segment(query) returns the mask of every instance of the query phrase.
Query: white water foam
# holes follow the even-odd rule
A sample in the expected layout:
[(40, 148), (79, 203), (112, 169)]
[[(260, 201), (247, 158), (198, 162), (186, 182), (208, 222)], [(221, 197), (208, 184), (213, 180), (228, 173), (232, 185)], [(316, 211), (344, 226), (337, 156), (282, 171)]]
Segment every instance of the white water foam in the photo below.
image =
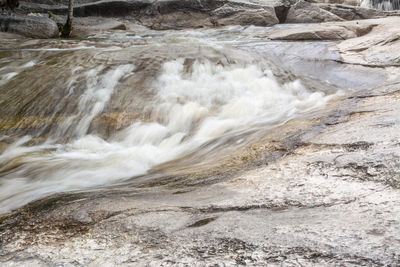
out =
[(16, 76), (21, 72), (36, 65), (36, 62), (34, 61), (30, 61), (26, 63), (21, 65), (13, 64), (8, 64), (7, 66), (0, 68), (0, 86), (5, 84), (10, 81), (10, 80)]
[[(119, 80), (133, 71), (133, 66), (125, 65), (105, 73), (99, 78), (102, 67), (93, 71), (89, 76), (86, 93), (81, 98), (78, 113), (85, 114), (76, 129), (78, 138), (65, 145), (52, 145), (46, 144), (30, 147), (23, 145), (30, 139), (26, 138), (8, 148), (0, 157), (0, 172), (6, 173), (0, 180), (0, 212), (4, 212), (50, 194), (58, 192), (83, 189), (122, 181), (137, 175), (145, 174), (150, 168), (158, 164), (181, 157), (198, 149), (201, 145), (247, 126), (257, 123), (272, 123), (285, 121), (297, 114), (325, 104), (336, 95), (326, 95), (321, 92), (310, 92), (298, 81), (280, 84), (270, 72), (256, 65), (244, 65), (234, 64), (225, 66), (205, 60), (194, 62), (190, 72), (186, 72), (183, 58), (163, 64), (162, 72), (154, 83), (154, 100), (147, 106), (151, 111), (150, 121), (134, 123), (109, 140), (104, 140), (94, 135), (86, 134), (92, 119), (99, 114), (109, 100)], [(11, 169), (16, 163), (18, 167)]]
[[(55, 134), (55, 138), (62, 138), (71, 127), (74, 127), (75, 137), (81, 137), (87, 134), (91, 123), (95, 117), (101, 113), (106, 105), (109, 101), (119, 81), (127, 75), (131, 75), (134, 69), (134, 65), (129, 64), (119, 66), (108, 71), (102, 75), (99, 74), (104, 70), (105, 66), (100, 66), (83, 73), (83, 75), (86, 81), (86, 91), (80, 96), (77, 113), (61, 123)], [(80, 71), (82, 69), (78, 67), (72, 70), (72, 78), (68, 85), (69, 90), (67, 97), (73, 94), (74, 92), (75, 73)], [(75, 118), (81, 118), (74, 126), (73, 123)]]

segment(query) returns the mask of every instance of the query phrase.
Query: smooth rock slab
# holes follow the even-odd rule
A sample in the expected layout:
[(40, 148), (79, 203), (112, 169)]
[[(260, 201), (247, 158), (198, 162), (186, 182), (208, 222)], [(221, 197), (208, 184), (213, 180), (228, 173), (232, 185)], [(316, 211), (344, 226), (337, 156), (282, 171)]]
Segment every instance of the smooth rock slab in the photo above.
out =
[(273, 40), (315, 40), (344, 40), (361, 36), (371, 31), (375, 24), (369, 23), (361, 23), (349, 22), (347, 23), (330, 23), (316, 24), (291, 28), (280, 30), (273, 31), (268, 37)]
[(50, 19), (45, 17), (23, 16), (9, 17), (0, 15), (0, 31), (5, 32), (13, 33), (21, 35), (28, 37), (37, 38), (47, 38), (58, 37), (59, 33), (58, 28), (55, 22)]
[(339, 44), (338, 47), (342, 56), (342, 61), (346, 63), (372, 66), (379, 67), (387, 67), (400, 66), (400, 30), (398, 26), (400, 22), (400, 17), (392, 17), (390, 18), (378, 19), (370, 21), (378, 25), (371, 31), (371, 33), (356, 39), (347, 40)]

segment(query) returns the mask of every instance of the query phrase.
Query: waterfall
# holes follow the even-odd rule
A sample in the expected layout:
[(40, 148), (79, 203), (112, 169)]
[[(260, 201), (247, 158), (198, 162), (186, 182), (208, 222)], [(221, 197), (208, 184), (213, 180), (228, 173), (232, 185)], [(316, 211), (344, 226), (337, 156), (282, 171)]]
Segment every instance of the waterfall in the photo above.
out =
[(359, 0), (360, 6), (366, 8), (374, 8), (374, 9), (386, 11), (399, 10), (399, 0)]

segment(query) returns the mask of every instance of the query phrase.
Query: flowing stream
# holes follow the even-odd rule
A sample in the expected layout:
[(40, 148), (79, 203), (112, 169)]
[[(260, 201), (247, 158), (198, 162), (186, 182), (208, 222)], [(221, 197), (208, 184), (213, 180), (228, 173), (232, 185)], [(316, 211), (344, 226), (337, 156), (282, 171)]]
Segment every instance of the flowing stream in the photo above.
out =
[(398, 10), (400, 9), (399, 0), (359, 0), (359, 3), (361, 7), (366, 8), (373, 8), (379, 10), (389, 11)]
[[(298, 58), (290, 57), (290, 43), (265, 42), (260, 36), (265, 29), (253, 27), (230, 27), (218, 30), (199, 30), (155, 32), (145, 30), (136, 34), (119, 31), (102, 33), (83, 40), (6, 40), (0, 41), (0, 168), (0, 212), (6, 212), (37, 199), (59, 192), (88, 189), (125, 182), (145, 173), (160, 164), (204, 151), (210, 157), (235, 134), (257, 127), (279, 125), (316, 108), (321, 108), (328, 102), (342, 94), (347, 89), (341, 83), (352, 75), (339, 67), (323, 76), (307, 66), (312, 63), (315, 68), (319, 63), (312, 59), (308, 62), (300, 63)], [(319, 53), (318, 57), (337, 57), (331, 43), (314, 43), (308, 54)], [(286, 65), (276, 64), (281, 59), (280, 52), (287, 55)], [(276, 47), (275, 52), (271, 55), (271, 47)], [(320, 63), (326, 68), (328, 63)]]

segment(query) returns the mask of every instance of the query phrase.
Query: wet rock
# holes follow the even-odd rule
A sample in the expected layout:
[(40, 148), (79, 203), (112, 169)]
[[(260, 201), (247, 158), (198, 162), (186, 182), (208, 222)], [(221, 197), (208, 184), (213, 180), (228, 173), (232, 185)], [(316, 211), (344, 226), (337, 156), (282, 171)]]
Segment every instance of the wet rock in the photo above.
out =
[(343, 19), (336, 15), (311, 4), (311, 3), (303, 1), (299, 1), (290, 8), (288, 12), (287, 17), (285, 23), (313, 23), (333, 21), (342, 21)]
[(50, 19), (45, 17), (25, 16), (21, 16), (9, 17), (0, 15), (0, 31), (5, 32), (14, 33), (28, 37), (37, 38), (47, 38), (58, 37), (59, 31), (56, 23)]
[(375, 24), (369, 23), (357, 23), (340, 23), (318, 24), (296, 27), (285, 29), (273, 31), (267, 36), (273, 40), (343, 40), (357, 37), (365, 34), (372, 30)]
[[(72, 37), (78, 37), (89, 36), (90, 34), (94, 34), (100, 32), (106, 31), (123, 30), (127, 30), (131, 23), (124, 21), (120, 21), (119, 19), (113, 18), (88, 17), (85, 18), (77, 17), (74, 21), (74, 27), (72, 33)], [(65, 18), (60, 16), (58, 19), (59, 23), (65, 23)]]

